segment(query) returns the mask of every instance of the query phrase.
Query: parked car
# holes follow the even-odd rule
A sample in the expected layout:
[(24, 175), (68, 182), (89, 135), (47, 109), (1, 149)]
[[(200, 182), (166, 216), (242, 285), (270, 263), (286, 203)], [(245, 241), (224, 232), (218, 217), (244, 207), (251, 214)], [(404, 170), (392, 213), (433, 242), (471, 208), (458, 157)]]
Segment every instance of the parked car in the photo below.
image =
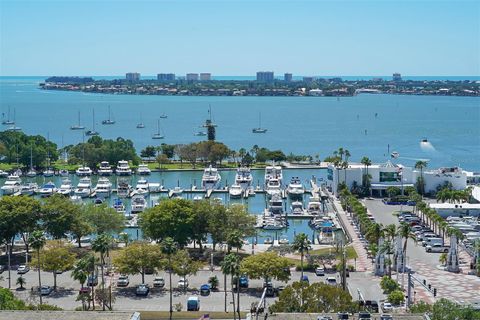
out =
[(117, 281), (117, 287), (127, 287), (129, 284), (129, 280), (128, 276), (124, 275), (120, 275)]
[(184, 290), (186, 290), (188, 288), (189, 284), (187, 279), (186, 279), (183, 278), (178, 281), (178, 288)]
[(371, 319), (371, 314), (368, 312), (364, 311), (360, 311), (358, 315), (358, 319)]
[(30, 269), (28, 265), (20, 265), (17, 269), (17, 273), (20, 274), (26, 274)]
[(81, 287), (79, 290), (79, 294), (89, 294), (91, 291), (91, 289), (87, 287)]
[(318, 315), (317, 320), (332, 320), (334, 319), (330, 316), (319, 316)]
[(5, 268), (3, 265), (0, 265), (0, 274), (4, 272)]
[(49, 295), (53, 290), (53, 288), (49, 286), (42, 285), (40, 288), (40, 294), (46, 296), (44, 295)]
[(325, 274), (325, 269), (322, 267), (317, 267), (315, 270), (315, 274), (318, 276), (324, 276)]
[(242, 275), (241, 277), (240, 275), (239, 282), (240, 288), (248, 288), (249, 286), (249, 281), (247, 276), (246, 275)]
[(380, 320), (393, 320), (393, 316), (389, 314), (383, 314), (380, 316)]
[(89, 277), (88, 275), (87, 282), (87, 286), (94, 286), (98, 285), (98, 276), (96, 275), (90, 275)]
[(300, 280), (302, 282), (307, 282), (305, 283), (309, 284), (309, 279), (307, 275), (303, 275)]
[(337, 286), (337, 281), (335, 277), (327, 277), (326, 280), (327, 284), (335, 286), (336, 284)]
[(187, 298), (187, 311), (199, 311), (200, 309), (200, 301), (199, 297), (194, 296)]
[(337, 315), (337, 319), (340, 320), (348, 320), (349, 318), (349, 314), (346, 312), (338, 312)]
[(434, 244), (426, 246), (426, 252), (431, 253), (446, 253), (449, 251), (449, 247), (448, 246), (444, 246), (438, 243), (434, 243)]
[(156, 287), (163, 288), (165, 285), (165, 279), (164, 281), (163, 277), (155, 277), (153, 281), (153, 286)]
[(149, 293), (149, 289), (148, 285), (144, 284), (141, 284), (136, 287), (136, 295), (139, 296), (147, 296)]
[(202, 296), (206, 296), (210, 295), (211, 291), (211, 288), (209, 284), (205, 284), (201, 285), (200, 289), (200, 293)]
[(383, 311), (386, 312), (390, 312), (394, 309), (393, 308), (392, 304), (388, 302), (384, 302), (382, 306)]

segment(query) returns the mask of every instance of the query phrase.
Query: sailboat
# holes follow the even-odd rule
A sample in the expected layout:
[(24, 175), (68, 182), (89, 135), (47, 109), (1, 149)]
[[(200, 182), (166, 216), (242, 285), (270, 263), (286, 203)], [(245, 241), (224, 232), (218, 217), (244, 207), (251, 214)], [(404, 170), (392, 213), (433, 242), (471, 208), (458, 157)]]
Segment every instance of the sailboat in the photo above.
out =
[(152, 139), (164, 139), (164, 134), (163, 136), (160, 132), (160, 119), (158, 119), (157, 122), (157, 133), (155, 133), (152, 135)]
[(211, 127), (217, 127), (217, 124), (213, 123), (212, 118), (212, 116), (211, 105), (209, 105), (208, 115), (209, 113), (209, 120), (208, 118), (203, 126), (204, 127), (206, 128)]
[(8, 121), (12, 124), (11, 125), (7, 130), (8, 131), (21, 131), (21, 128), (16, 126), (15, 125), (16, 110), (14, 108), (14, 112), (13, 121)]
[(105, 125), (110, 125), (115, 124), (115, 120), (111, 119), (111, 115), (110, 106), (108, 106), (108, 115), (109, 113), (108, 119), (102, 121), (102, 124)]
[(137, 124), (136, 128), (141, 129), (145, 128), (145, 126), (142, 120), (142, 116), (140, 113), (140, 123)]
[(169, 117), (164, 113), (161, 115), (160, 116), (161, 119), (165, 119)]
[(80, 124), (80, 111), (78, 111), (78, 123), (79, 124), (73, 125), (69, 128), (72, 130), (83, 130), (86, 128)]
[(26, 176), (31, 178), (36, 176), (37, 174), (33, 167), (33, 154), (32, 147), (31, 145), (30, 156), (30, 168), (28, 172), (27, 171)]
[(14, 121), (10, 120), (10, 105), (8, 108), (8, 114), (7, 119), (5, 119), (5, 115), (6, 114), (2, 113), (2, 120), (3, 118), (2, 124), (5, 125), (14, 125), (15, 123)]
[(261, 113), (259, 113), (259, 124), (258, 128), (253, 128), (252, 131), (254, 133), (266, 133), (267, 131), (267, 129), (266, 128), (262, 128), (261, 125)]
[[(50, 177), (54, 175), (54, 171), (51, 167), (51, 164), (50, 153), (48, 150), (47, 155), (47, 167), (45, 171), (43, 172), (43, 176), (46, 177)], [(47, 132), (47, 140), (49, 143), (49, 135)]]
[(90, 130), (86, 131), (85, 135), (90, 136), (100, 135), (99, 134), (96, 130), (95, 132), (95, 113), (94, 108), (92, 111), (93, 115), (92, 130)]

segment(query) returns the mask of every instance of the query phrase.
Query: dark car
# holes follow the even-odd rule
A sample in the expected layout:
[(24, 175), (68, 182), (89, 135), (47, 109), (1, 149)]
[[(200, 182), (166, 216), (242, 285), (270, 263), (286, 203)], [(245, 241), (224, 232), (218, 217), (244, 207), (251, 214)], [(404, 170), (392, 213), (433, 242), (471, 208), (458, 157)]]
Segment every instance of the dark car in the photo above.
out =
[(90, 275), (87, 279), (87, 286), (94, 286), (98, 285), (98, 276), (96, 275)]
[(3, 265), (0, 265), (0, 274), (4, 272), (5, 268)]
[(309, 284), (309, 279), (307, 275), (303, 275), (300, 280), (301, 282), (305, 282), (305, 283)]
[(92, 290), (88, 287), (81, 287), (79, 290), (79, 294), (89, 294), (91, 291)]
[(52, 287), (43, 285), (39, 289), (40, 293), (45, 296), (50, 294), (53, 290), (53, 288)]
[(241, 277), (240, 275), (239, 282), (240, 288), (248, 288), (249, 284), (249, 281), (247, 276), (246, 275), (242, 275)]
[(349, 314), (346, 312), (338, 312), (337, 315), (337, 319), (340, 320), (348, 320), (349, 318)]
[(150, 289), (149, 288), (146, 284), (141, 284), (137, 286), (136, 291), (136, 295), (139, 296), (147, 296), (149, 292)]
[(208, 296), (210, 294), (211, 290), (211, 288), (209, 284), (203, 284), (200, 288), (200, 294), (203, 296)]
[(358, 318), (359, 319), (371, 319), (371, 314), (369, 312), (361, 311), (360, 313), (359, 311)]

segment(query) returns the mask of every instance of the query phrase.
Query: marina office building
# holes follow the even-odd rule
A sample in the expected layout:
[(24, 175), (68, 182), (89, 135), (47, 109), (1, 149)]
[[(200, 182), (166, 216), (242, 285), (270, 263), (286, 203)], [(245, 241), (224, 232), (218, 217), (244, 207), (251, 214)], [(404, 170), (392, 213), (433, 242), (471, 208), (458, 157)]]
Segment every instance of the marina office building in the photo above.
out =
[[(366, 168), (363, 164), (357, 163), (350, 163), (346, 169), (336, 168), (331, 163), (328, 167), (327, 180), (327, 186), (337, 195), (338, 184), (345, 182), (350, 190), (355, 183), (360, 187), (362, 184), (363, 175), (367, 173), (371, 176), (371, 195), (381, 197), (386, 195), (386, 189), (390, 186), (394, 186), (401, 189), (410, 186), (415, 186), (417, 179), (422, 173), (416, 169), (393, 163), (390, 160), (385, 163), (371, 165)], [(451, 168), (441, 168), (434, 170), (424, 170), (423, 175), (426, 193), (431, 193), (436, 191), (438, 186), (444, 185), (449, 182), (454, 190), (464, 190), (467, 186), (467, 173), (457, 166)]]

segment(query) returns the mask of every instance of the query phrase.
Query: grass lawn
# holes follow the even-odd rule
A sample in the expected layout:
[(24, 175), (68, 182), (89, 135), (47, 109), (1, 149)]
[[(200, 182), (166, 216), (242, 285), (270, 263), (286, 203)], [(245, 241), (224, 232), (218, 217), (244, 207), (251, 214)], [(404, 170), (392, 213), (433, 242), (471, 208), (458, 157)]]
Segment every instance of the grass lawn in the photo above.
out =
[[(334, 248), (325, 248), (321, 249), (313, 250), (309, 251), (309, 254), (316, 255), (328, 255), (331, 251), (331, 253), (335, 253), (335, 252)], [(347, 246), (346, 249), (346, 253), (347, 259), (354, 259), (358, 257), (358, 256), (355, 250), (352, 246)], [(337, 253), (337, 258), (341, 258), (341, 253)]]
[[(193, 311), (187, 312), (188, 311), (176, 312), (174, 310), (172, 317), (174, 319), (186, 319), (190, 320), (193, 319), (198, 319), (205, 314), (209, 314), (210, 319), (229, 319), (234, 317), (232, 312), (228, 313), (222, 312), (210, 312), (206, 311), (192, 312)], [(140, 311), (141, 319), (144, 320), (152, 320), (165, 319), (169, 319), (169, 311)], [(240, 312), (242, 319), (246, 317), (246, 312)]]
[(0, 170), (8, 171), (12, 170), (17, 166), (14, 164), (0, 163)]

